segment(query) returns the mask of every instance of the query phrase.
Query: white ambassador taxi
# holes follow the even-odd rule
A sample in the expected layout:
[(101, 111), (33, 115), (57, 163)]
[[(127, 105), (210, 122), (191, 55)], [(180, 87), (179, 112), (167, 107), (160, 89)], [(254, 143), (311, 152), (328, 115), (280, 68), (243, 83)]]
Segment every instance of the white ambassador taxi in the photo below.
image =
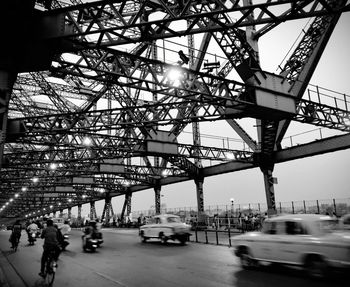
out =
[(248, 269), (252, 267), (258, 266), (259, 261), (284, 264), (298, 266), (302, 267), (310, 276), (315, 278), (324, 276), (333, 268), (340, 268), (341, 270), (350, 269), (350, 232), (346, 231), (336, 230), (338, 222), (331, 217), (317, 214), (290, 214), (272, 217), (265, 220), (261, 231), (257, 232), (250, 232), (240, 235), (231, 237), (235, 255), (239, 257), (243, 268)]
[(171, 214), (164, 214), (160, 215), (157, 215), (152, 218), (149, 223), (144, 225), (140, 226), (139, 230), (139, 234), (141, 238), (142, 242), (145, 242), (149, 239), (153, 238), (160, 239), (162, 243), (166, 243), (169, 240), (179, 240), (181, 244), (185, 244), (189, 240), (190, 232), (190, 227), (192, 226), (186, 224), (182, 222), (179, 216)]

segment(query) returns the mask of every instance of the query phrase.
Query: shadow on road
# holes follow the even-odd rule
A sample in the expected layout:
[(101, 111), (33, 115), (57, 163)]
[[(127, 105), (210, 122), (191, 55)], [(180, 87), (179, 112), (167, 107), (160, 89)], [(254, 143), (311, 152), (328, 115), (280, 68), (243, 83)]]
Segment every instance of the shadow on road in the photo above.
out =
[[(319, 279), (314, 279), (308, 278), (301, 268), (291, 268), (286, 266), (275, 264), (269, 264), (271, 265), (260, 266), (255, 268), (251, 270), (241, 270), (235, 274), (237, 287), (259, 287), (264, 286), (275, 287), (280, 287), (283, 279), (283, 287), (294, 287), (300, 285), (304, 286), (305, 284), (310, 287), (336, 286), (338, 287), (349, 286), (343, 282), (349, 282), (350, 276), (344, 272), (332, 272), (327, 278)], [(285, 276), (289, 277), (291, 279), (286, 281)], [(254, 282), (250, 279), (254, 276)], [(262, 279), (264, 283), (262, 286)], [(265, 276), (268, 274), (270, 276)]]
[(173, 248), (179, 247), (183, 247), (181, 248), (188, 246), (188, 244), (181, 244), (180, 242), (174, 241), (168, 241), (165, 243), (162, 242), (158, 240), (149, 240), (146, 242), (142, 242), (140, 243), (141, 247), (143, 244), (144, 246), (151, 245), (155, 246), (170, 247), (175, 247)]

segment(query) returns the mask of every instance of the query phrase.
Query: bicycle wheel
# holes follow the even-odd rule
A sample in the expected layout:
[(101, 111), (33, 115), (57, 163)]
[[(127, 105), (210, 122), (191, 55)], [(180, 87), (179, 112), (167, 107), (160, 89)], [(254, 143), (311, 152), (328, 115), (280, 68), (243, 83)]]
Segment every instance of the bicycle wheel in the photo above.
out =
[(45, 281), (48, 286), (51, 286), (53, 284), (55, 277), (55, 272), (53, 271), (49, 271), (51, 272), (46, 273)]
[(47, 261), (45, 275), (46, 273), (45, 279), (45, 281), (49, 287), (50, 286), (53, 284), (55, 277), (55, 272), (56, 266), (54, 266), (55, 262), (53, 259), (52, 255), (50, 255)]

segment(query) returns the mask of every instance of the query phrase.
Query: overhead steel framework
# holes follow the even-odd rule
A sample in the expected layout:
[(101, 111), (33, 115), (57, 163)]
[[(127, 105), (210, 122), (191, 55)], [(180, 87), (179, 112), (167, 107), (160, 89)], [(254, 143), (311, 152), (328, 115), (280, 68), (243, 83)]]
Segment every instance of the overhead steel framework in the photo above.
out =
[[(350, 9), (349, 1), (339, 0), (299, 1), (277, 0), (255, 3), (250, 0), (207, 1), (181, 0), (107, 0), (103, 1), (57, 0), (8, 0), (1, 3), (0, 35), (3, 43), (0, 63), (0, 217), (35, 217), (78, 206), (78, 215), (81, 220), (81, 204), (90, 203), (92, 217), (96, 217), (95, 201), (105, 199), (106, 203), (102, 217), (108, 221), (113, 212), (111, 197), (126, 196), (122, 213), (131, 211), (132, 193), (147, 189), (154, 189), (156, 213), (160, 211), (160, 192), (163, 185), (192, 180), (196, 183), (199, 215), (204, 211), (203, 180), (209, 176), (259, 167), (263, 174), (269, 214), (275, 213), (273, 168), (276, 163), (333, 151), (350, 148), (350, 127), (349, 96), (336, 97), (330, 102), (325, 100), (319, 90), (309, 86), (310, 79), (341, 15)], [(278, 74), (265, 71), (260, 67), (259, 39), (285, 21), (310, 19), (295, 49), (284, 62)], [(284, 147), (283, 141), (292, 121), (338, 131), (336, 136), (310, 141), (298, 146)], [(215, 138), (221, 144), (210, 144), (205, 139), (215, 137), (201, 132), (200, 125), (204, 122), (227, 124), (237, 141), (229, 140), (227, 135)], [(254, 118), (257, 137), (239, 121)]]

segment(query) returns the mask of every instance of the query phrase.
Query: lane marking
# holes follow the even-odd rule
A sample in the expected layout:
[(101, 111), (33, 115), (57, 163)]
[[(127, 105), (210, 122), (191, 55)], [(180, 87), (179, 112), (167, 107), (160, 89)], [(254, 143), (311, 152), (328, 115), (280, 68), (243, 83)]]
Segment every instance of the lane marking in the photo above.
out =
[(104, 278), (117, 284), (121, 286), (127, 287), (128, 286), (112, 278), (105, 274), (99, 272), (95, 272), (95, 273)]

